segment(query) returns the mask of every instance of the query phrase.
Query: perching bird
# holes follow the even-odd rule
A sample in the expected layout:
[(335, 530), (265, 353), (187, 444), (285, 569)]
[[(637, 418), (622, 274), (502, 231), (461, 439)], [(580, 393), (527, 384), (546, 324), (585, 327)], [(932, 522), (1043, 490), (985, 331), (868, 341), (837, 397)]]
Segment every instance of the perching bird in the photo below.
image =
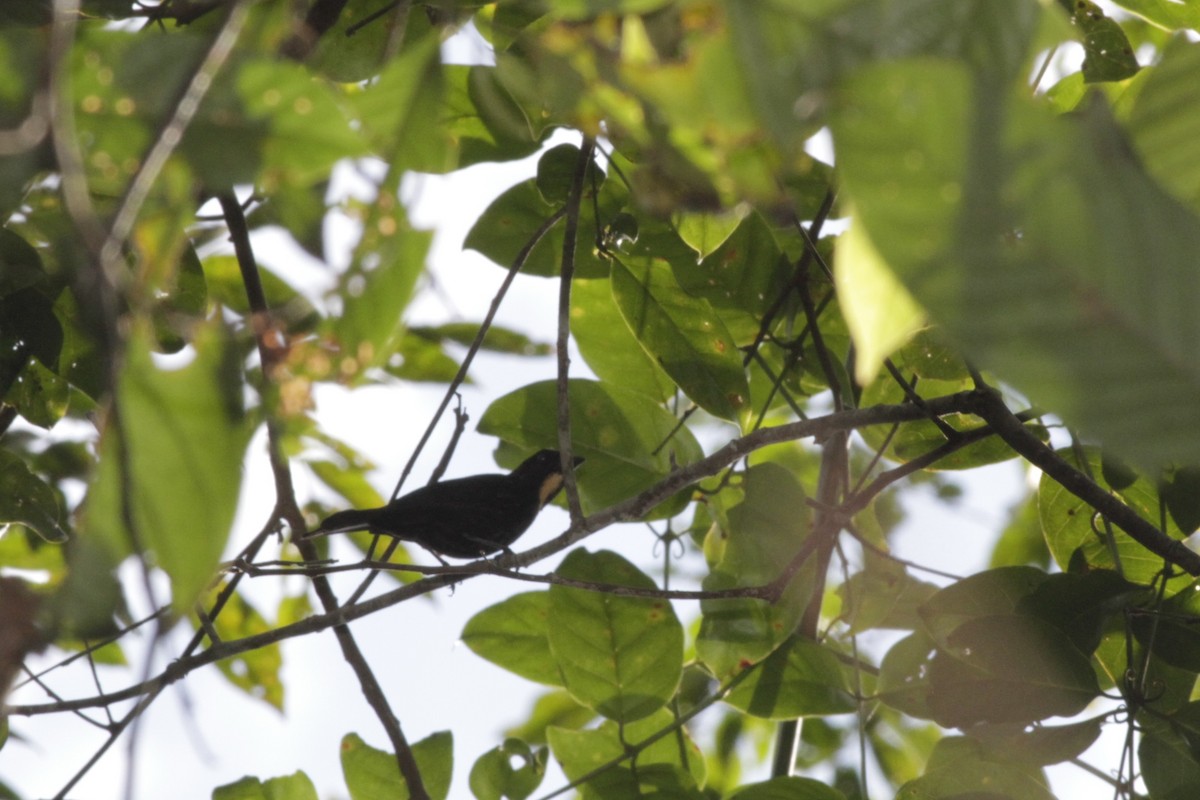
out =
[[(364, 530), (417, 543), (435, 554), (461, 558), (477, 558), (506, 550), (530, 526), (542, 507), (560, 491), (564, 482), (559, 451), (541, 450), (523, 462), (508, 475), (485, 474), (443, 481), (417, 489), (379, 508), (337, 512), (326, 519), (305, 538), (335, 533)], [(580, 457), (574, 457), (576, 467), (585, 460)]]

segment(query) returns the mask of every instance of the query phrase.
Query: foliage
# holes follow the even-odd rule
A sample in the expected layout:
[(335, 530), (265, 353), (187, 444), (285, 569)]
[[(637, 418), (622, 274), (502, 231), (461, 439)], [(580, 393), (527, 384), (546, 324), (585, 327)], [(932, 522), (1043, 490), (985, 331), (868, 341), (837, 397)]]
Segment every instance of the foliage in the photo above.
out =
[[(478, 610), (461, 637), (493, 667), (549, 687), (526, 721), (471, 762), (468, 792), (484, 800), (531, 797), (557, 768), (581, 798), (855, 798), (876, 796), (1052, 798), (1045, 768), (1071, 762), (1107, 777), (1114, 797), (1184, 798), (1200, 794), (1200, 713), (1192, 691), (1200, 671), (1200, 557), (1186, 543), (1199, 525), (1200, 287), (1200, 50), (1195, 3), (959, 0), (593, 0), (407, 3), (311, 0), (302, 20), (290, 2), (19, 1), (0, 8), (0, 625), (0, 687), (9, 693), (0, 748), (28, 717), (102, 706), (110, 714), (103, 753), (169, 684), (212, 662), (247, 696), (286, 709), (282, 641), (332, 629), (391, 745), (381, 751), (347, 731), (340, 757), (350, 797), (450, 797), (456, 728), (473, 724), (448, 707), (445, 730), (410, 745), (348, 622), (488, 573), (551, 584)], [(567, 483), (568, 530), (541, 547), (472, 564), (426, 568), (360, 534), (364, 575), (404, 577), (369, 596), (334, 597), (318, 547), (300, 538), (329, 508), (293, 488), (300, 472), (345, 506), (380, 504), (368, 458), (323, 429), (314, 398), (319, 388), (444, 384), (448, 403), (480, 350), (531, 360), (556, 376), (496, 397), (477, 422), (504, 467), (564, 442), (587, 462)], [(471, 222), (464, 244), (506, 270), (560, 286), (559, 329), (507, 330), (484, 318), (408, 325), (410, 306), (429, 295), (431, 233), (410, 223), (402, 179), (533, 157), (537, 164)], [(956, 474), (1018, 458), (1041, 470), (1037, 487), (998, 534), (991, 569), (959, 579), (931, 578), (890, 551), (907, 485), (953, 491)], [(37, 702), (20, 666), (136, 662), (132, 642), (174, 630), (192, 634), (166, 668), (134, 663), (120, 673), (138, 705), (118, 708), (115, 693)], [(269, 448), (275, 507), (249, 542), (231, 535), (248, 443), (260, 431)], [(583, 540), (613, 524), (651, 524), (666, 555), (653, 571)], [(327, 289), (301, 286), (260, 237), (271, 228), (329, 266)], [(317, 797), (311, 777), (303, 773), (219, 786), (213, 797)], [(1126, 743), (1120, 767), (1087, 765), (1085, 751), (1107, 731)], [(479, 64), (452, 63), (443, 44), (452, 34), (481, 42)], [(279, 580), (288, 589), (273, 615), (256, 606), (250, 585)], [(768, 779), (750, 775), (773, 729), (775, 759)], [(587, 370), (548, 355), (572, 336)], [(349, 195), (330, 188), (351, 171), (371, 189)], [(556, 556), (549, 577), (515, 570)], [(133, 619), (131, 597), (154, 603), (148, 618)]]

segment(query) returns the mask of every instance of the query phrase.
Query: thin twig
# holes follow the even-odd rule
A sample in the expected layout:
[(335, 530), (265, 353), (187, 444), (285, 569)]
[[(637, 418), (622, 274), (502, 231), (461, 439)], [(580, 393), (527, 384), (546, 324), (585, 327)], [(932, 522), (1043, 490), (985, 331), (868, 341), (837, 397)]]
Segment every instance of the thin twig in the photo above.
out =
[(570, 360), (568, 351), (571, 289), (575, 268), (579, 217), (585, 180), (589, 167), (593, 167), (594, 145), (590, 139), (585, 139), (578, 155), (565, 210), (566, 216), (562, 253), (557, 328), (556, 428), (567, 505), (572, 524), (577, 524), (583, 517), (574, 470), (570, 428), (570, 409), (568, 387)]

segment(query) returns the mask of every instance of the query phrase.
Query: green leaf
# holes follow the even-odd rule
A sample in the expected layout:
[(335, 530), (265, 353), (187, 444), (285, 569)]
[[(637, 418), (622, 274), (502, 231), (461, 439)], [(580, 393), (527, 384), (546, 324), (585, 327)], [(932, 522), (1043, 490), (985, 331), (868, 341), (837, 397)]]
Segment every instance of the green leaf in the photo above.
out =
[(58, 500), (52, 487), (32, 473), (21, 458), (8, 450), (0, 450), (0, 524), (11, 523), (20, 523), (35, 531), (44, 541), (61, 544), (69, 537), (60, 522), (61, 516)]
[(291, 775), (272, 778), (265, 781), (249, 776), (233, 783), (217, 787), (213, 791), (211, 800), (318, 800), (318, 795), (315, 787), (310, 778), (301, 770)]
[(980, 722), (1030, 722), (1052, 716), (1071, 716), (1083, 710), (1100, 692), (1096, 677), (1088, 658), (1065, 637), (1060, 629), (1037, 618), (1020, 615), (999, 614), (973, 618), (957, 627), (946, 639), (946, 651), (940, 652), (931, 662), (929, 704), (934, 720), (945, 727), (967, 727)]
[(744, 206), (729, 211), (710, 213), (681, 211), (672, 217), (672, 224), (682, 241), (697, 252), (699, 258), (704, 259), (724, 243), (737, 229), (748, 213)]
[(792, 270), (782, 253), (769, 226), (760, 214), (753, 211), (744, 217), (736, 229), (711, 253), (695, 264), (695, 259), (670, 258), (674, 275), (680, 286), (691, 295), (707, 300), (739, 343), (748, 344), (754, 341), (767, 310), (775, 303)]
[(1072, 724), (1056, 726), (1037, 726), (1028, 731), (1013, 731), (1009, 726), (978, 726), (969, 733), (981, 746), (981, 752), (987, 759), (1002, 762), (1011, 762), (1028, 766), (1048, 766), (1077, 758), (1099, 738), (1105, 718), (1097, 717)]
[[(511, 188), (495, 199), (473, 225), (464, 242), (464, 248), (476, 250), (500, 267), (509, 268), (537, 230), (555, 213), (557, 207), (545, 201), (534, 180), (530, 179)], [(575, 254), (575, 276), (581, 278), (594, 278), (606, 276), (609, 270), (608, 262), (597, 255), (598, 227), (593, 208), (593, 188), (585, 182), (578, 227)], [(563, 248), (564, 225), (560, 222), (544, 235), (530, 253), (522, 269), (524, 274), (548, 277), (559, 275)], [(606, 181), (601, 186), (596, 201), (599, 207), (601, 230), (624, 206), (626, 191), (618, 186), (621, 181)]]
[[(598, 728), (576, 731), (554, 728), (547, 730), (551, 751), (569, 779), (576, 780), (600, 766), (626, 754), (626, 744), (636, 745), (674, 723), (674, 717), (666, 709), (660, 709), (647, 718), (621, 726), (610, 720), (604, 721)], [(703, 782), (706, 770), (703, 756), (685, 731), (681, 730), (659, 739), (637, 754), (639, 773), (642, 767), (662, 767), (670, 770), (666, 778), (679, 788), (690, 789)], [(637, 778), (627, 768), (611, 770), (589, 782), (583, 796), (595, 800), (608, 797), (640, 797)]]
[[(411, 796), (407, 785), (400, 774), (394, 754), (368, 746), (357, 734), (349, 733), (344, 736), (341, 743), (341, 765), (351, 800), (379, 800), (384, 797), (393, 800), (408, 800)], [(453, 738), (449, 731), (435, 733), (414, 744), (412, 749), (426, 790), (433, 800), (446, 800), (449, 794), (453, 761)]]
[(941, 647), (946, 648), (948, 638), (960, 625), (972, 619), (985, 616), (1010, 614), (1016, 611), (1023, 600), (1034, 593), (1049, 577), (1044, 571), (1032, 567), (1017, 566), (993, 569), (964, 578), (939, 591), (927, 600), (919, 609), (927, 631)]
[[(174, 608), (181, 613), (189, 610), (214, 573), (228, 537), (239, 494), (243, 456), (250, 432), (243, 413), (240, 357), (218, 321), (197, 330), (193, 338), (195, 354), (189, 365), (171, 371), (157, 367), (151, 358), (148, 330), (138, 328), (129, 347), (118, 390), (121, 431), (111, 425), (101, 434), (99, 467), (90, 488), (83, 520), (88, 532), (101, 536), (113, 554), (126, 553), (133, 541), (153, 552), (154, 562), (170, 575)], [(136, 528), (136, 536), (125, 525), (130, 516)]]
[(1156, 608), (1141, 609), (1131, 616), (1132, 631), (1140, 643), (1167, 664), (1193, 672), (1200, 672), (1200, 632), (1195, 621), (1200, 614), (1200, 581), (1195, 581)]
[[(544, 777), (546, 765), (546, 752), (545, 748), (534, 751), (524, 742), (518, 739), (508, 738), (503, 744), (481, 756), (472, 767), (469, 779), (471, 791), (477, 800), (523, 800), (535, 791)], [(514, 768), (513, 759), (521, 760), (521, 766)]]
[[(1095, 511), (1056, 482), (1043, 475), (1039, 483), (1038, 494), (1039, 517), (1049, 550), (1061, 569), (1068, 569), (1076, 555), (1090, 568), (1114, 570), (1113, 551), (1115, 546), (1124, 578), (1135, 583), (1151, 584), (1162, 569), (1164, 562), (1115, 526), (1105, 527), (1102, 520), (1093, 520)], [(1136, 480), (1119, 490), (1120, 498), (1148, 521), (1158, 525), (1160, 517), (1160, 498), (1153, 483), (1138, 475)], [(1102, 468), (1102, 457), (1097, 451), (1088, 449), (1086, 453), (1087, 465), (1081, 465), (1102, 488), (1113, 490), (1107, 482), (1108, 474)], [(1177, 540), (1185, 537), (1169, 516), (1166, 534)], [(1063, 450), (1058, 453), (1074, 465), (1077, 461), (1072, 450)], [(1176, 576), (1173, 586), (1176, 590), (1187, 581), (1183, 576)], [(1112, 531), (1113, 545), (1107, 539), (1107, 530)]]
[(563, 680), (550, 648), (547, 626), (550, 609), (550, 595), (546, 592), (531, 592), (514, 595), (475, 614), (464, 627), (461, 639), (476, 654), (526, 679), (550, 685), (562, 685)]
[(9, 228), (0, 227), (0, 299), (25, 289), (34, 288), (44, 289), (49, 285), (50, 281), (37, 250), (20, 235)]
[(740, 352), (730, 333), (707, 301), (687, 295), (677, 283), (669, 264), (651, 255), (622, 257), (613, 263), (613, 295), (624, 319), (646, 351), (696, 404), (718, 418), (735, 420), (749, 408), (749, 390)]
[(1200, 703), (1192, 702), (1165, 718), (1158, 714), (1138, 715), (1144, 729), (1138, 753), (1142, 779), (1154, 800), (1186, 800), (1194, 796), (1200, 784)]
[[(896, 800), (943, 800), (974, 798), (990, 800), (1056, 800), (1045, 784), (1045, 779), (1036, 770), (1020, 768), (1011, 763), (989, 761), (981, 757), (974, 748), (966, 747), (947, 748), (947, 743), (954, 744), (963, 741), (957, 738), (940, 741), (925, 774), (903, 785), (896, 795)], [(948, 755), (938, 755), (945, 750), (952, 750)]]
[[(682, 674), (683, 630), (669, 601), (553, 585), (549, 591), (548, 629), (550, 650), (561, 674), (563, 685), (577, 700), (609, 718), (624, 723), (644, 718), (665, 705), (675, 692)], [(557, 571), (563, 578), (644, 589), (657, 589), (655, 583), (619, 555), (604, 550), (594, 554), (581, 549), (572, 551)]]
[(839, 302), (856, 348), (855, 377), (859, 385), (868, 386), (882, 367), (885, 359), (923, 327), (924, 312), (883, 261), (860, 225), (854, 224), (839, 239), (834, 266), (834, 271)]
[(780, 776), (758, 783), (751, 784), (741, 787), (728, 796), (728, 800), (845, 800), (844, 794), (814, 779), (797, 776)]
[(755, 669), (753, 673), (734, 688), (725, 699), (729, 704), (753, 716), (779, 720), (803, 716), (847, 713), (855, 711), (858, 707), (840, 662), (829, 648), (795, 635), (777, 649)]
[[(702, 585), (706, 591), (763, 585), (778, 578), (800, 550), (809, 531), (808, 510), (805, 492), (792, 472), (772, 462), (752, 466), (743, 476), (744, 500), (729, 511), (720, 559)], [(753, 598), (711, 599), (701, 601), (702, 621), (696, 644), (697, 655), (719, 679), (727, 679), (768, 655), (794, 631), (805, 608), (812, 583), (812, 564), (795, 574), (780, 600), (776, 604)]]
[(641, 346), (623, 319), (613, 297), (610, 283), (607, 279), (575, 280), (572, 285), (570, 326), (572, 335), (583, 359), (601, 381), (608, 383), (618, 383), (624, 389), (643, 394), (660, 404), (674, 395), (675, 385), (658, 364)]
[(506, 735), (517, 737), (532, 744), (543, 744), (547, 742), (547, 731), (552, 728), (572, 730), (581, 729), (597, 718), (594, 712), (578, 703), (564, 690), (554, 690), (544, 694), (536, 700), (527, 719), (517, 726), (506, 731)]
[(1160, 489), (1160, 494), (1172, 519), (1183, 534), (1190, 535), (1200, 528), (1200, 466), (1191, 465), (1170, 470)]
[(1086, 82), (1115, 81), (1130, 77), (1138, 71), (1139, 67), (1128, 39), (1119, 24), (1106, 16), (1101, 8), (1088, 0), (1060, 0), (1070, 10), (1072, 23), (1082, 33), (1085, 54), (1082, 70)]
[[(702, 452), (690, 430), (679, 426), (675, 417), (645, 396), (626, 391), (618, 387), (575, 378), (568, 383), (572, 427), (572, 446), (574, 454), (586, 457), (586, 474), (579, 487), (585, 511), (603, 508), (631, 497), (655, 484), (673, 471), (675, 465), (685, 466), (701, 459)], [(479, 421), (480, 433), (493, 435), (524, 449), (557, 448), (556, 384), (553, 380), (528, 385), (494, 401)]]
[(1136, 601), (1146, 599), (1151, 591), (1149, 587), (1131, 583), (1114, 571), (1097, 569), (1082, 573), (1059, 573), (1050, 575), (1029, 594), (1019, 600), (1016, 609), (1020, 613), (1035, 616), (1056, 626), (1065, 633), (1072, 643), (1086, 654), (1093, 653), (1100, 643), (1106, 623), (1110, 617), (1125, 610)]
[[(927, 419), (921, 419), (894, 426), (872, 426), (862, 431), (863, 437), (871, 447), (883, 450), (887, 457), (904, 463), (925, 455), (947, 443), (947, 436), (938, 425)], [(998, 437), (989, 436), (960, 448), (930, 465), (930, 470), (963, 470), (1014, 459), (1017, 454)], [(862, 407), (907, 402), (907, 396), (903, 387), (889, 374), (882, 374), (864, 389), (860, 401)], [(921, 397), (935, 397), (969, 389), (972, 385), (969, 379), (945, 380), (921, 378), (914, 389)], [(967, 433), (980, 429), (981, 423), (973, 415), (956, 413), (942, 416), (942, 421), (956, 431)], [(1026, 423), (1027, 429), (1045, 441), (1050, 437), (1040, 422)], [(896, 364), (905, 380), (911, 383), (916, 372), (903, 364)]]
[[(544, 200), (548, 203), (557, 205), (567, 202), (580, 153), (580, 148), (572, 144), (561, 144), (547, 150), (538, 159), (535, 183)], [(594, 161), (590, 161), (585, 174), (585, 186), (603, 181), (604, 175), (597, 168)]]
[[(1152, 69), (1135, 97), (1129, 116), (1129, 135), (1147, 171), (1178, 198), (1195, 210), (1200, 209), (1200, 86), (1192, 79), (1200, 67), (1200, 46), (1189, 43), (1183, 37), (1168, 43), (1158, 64)], [(1183, 4), (1161, 3), (1167, 7), (1183, 9)], [(1192, 14), (1200, 18), (1200, 7), (1193, 7)]]
[(929, 696), (931, 688), (929, 665), (936, 652), (936, 643), (923, 631), (916, 631), (893, 645), (881, 661), (877, 690), (880, 701), (910, 716), (925, 719), (933, 719)]

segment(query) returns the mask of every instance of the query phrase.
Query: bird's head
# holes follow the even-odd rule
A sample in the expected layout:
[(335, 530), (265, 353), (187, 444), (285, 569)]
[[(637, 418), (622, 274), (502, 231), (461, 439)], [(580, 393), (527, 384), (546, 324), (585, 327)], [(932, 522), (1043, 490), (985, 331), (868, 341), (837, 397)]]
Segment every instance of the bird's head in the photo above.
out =
[[(539, 451), (519, 465), (512, 474), (538, 484), (539, 508), (549, 502), (562, 488), (564, 481), (562, 473), (561, 457), (559, 451), (546, 449)], [(573, 460), (574, 466), (578, 466), (586, 460), (582, 457), (575, 456)]]

